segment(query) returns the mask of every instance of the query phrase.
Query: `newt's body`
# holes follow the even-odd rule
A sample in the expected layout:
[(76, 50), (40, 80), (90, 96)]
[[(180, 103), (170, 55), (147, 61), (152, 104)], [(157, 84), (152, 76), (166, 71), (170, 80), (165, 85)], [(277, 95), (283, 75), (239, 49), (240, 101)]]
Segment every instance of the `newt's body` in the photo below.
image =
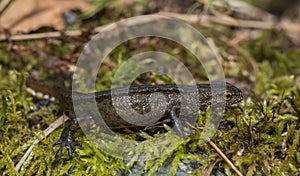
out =
[[(132, 124), (141, 124), (138, 126), (147, 126), (142, 120), (132, 123), (128, 122), (119, 116), (120, 113), (126, 116), (133, 116), (135, 113), (140, 114), (146, 114), (151, 111), (151, 107), (148, 102), (153, 98), (154, 93), (159, 93), (165, 97), (165, 103), (164, 105), (158, 100), (155, 105), (159, 110), (160, 106), (165, 106), (165, 110), (162, 117), (170, 116), (174, 119), (178, 111), (177, 107), (180, 107), (182, 98), (182, 91), (186, 92), (189, 98), (185, 100), (185, 104), (189, 104), (188, 110), (182, 112), (187, 117), (191, 114), (197, 113), (199, 109), (204, 109), (212, 102), (212, 97), (216, 98), (213, 102), (224, 102), (226, 106), (230, 106), (234, 104), (238, 103), (242, 100), (243, 96), (241, 91), (233, 85), (226, 83), (226, 92), (211, 92), (210, 84), (198, 84), (196, 89), (198, 92), (193, 91), (192, 86), (178, 85), (158, 85), (136, 86), (131, 86), (128, 93), (126, 88), (119, 88), (111, 90), (87, 94), (80, 93), (71, 91), (47, 81), (37, 81), (33, 79), (28, 79), (26, 83), (28, 87), (30, 87), (36, 91), (47, 94), (56, 98), (60, 107), (63, 111), (68, 112), (71, 119), (71, 124), (64, 129), (59, 141), (54, 144), (61, 144), (61, 146), (57, 154), (58, 156), (66, 145), (69, 147), (69, 155), (71, 155), (73, 147), (81, 144), (73, 139), (73, 134), (76, 130), (75, 126), (76, 122), (76, 119), (73, 107), (73, 101), (76, 102), (76, 108), (83, 109), (88, 113), (87, 116), (93, 116), (92, 111), (89, 111), (90, 106), (89, 102), (95, 98), (98, 110), (108, 127), (115, 128), (136, 126)], [(122, 108), (124, 102), (131, 106), (131, 108)], [(194, 105), (194, 103), (198, 98), (200, 105)], [(112, 91), (116, 101), (112, 102)], [(157, 116), (154, 111), (153, 117)], [(116, 112), (116, 107), (120, 111)]]

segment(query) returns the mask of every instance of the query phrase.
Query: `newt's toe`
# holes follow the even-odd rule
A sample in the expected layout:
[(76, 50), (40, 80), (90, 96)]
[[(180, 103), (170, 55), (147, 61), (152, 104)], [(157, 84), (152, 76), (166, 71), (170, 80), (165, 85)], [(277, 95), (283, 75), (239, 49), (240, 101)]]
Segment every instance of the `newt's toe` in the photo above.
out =
[(63, 150), (67, 145), (68, 149), (68, 154), (71, 159), (72, 155), (72, 154), (74, 150), (75, 146), (82, 146), (80, 142), (74, 139), (74, 134), (76, 130), (76, 127), (75, 129), (74, 124), (70, 124), (64, 129), (61, 135), (59, 140), (53, 144), (53, 146), (58, 145), (60, 145), (60, 147), (58, 151), (57, 152), (55, 157), (58, 157), (62, 152)]
[(73, 139), (70, 140), (70, 138), (66, 140), (60, 139), (56, 142), (53, 145), (53, 146), (58, 145), (60, 145), (60, 147), (55, 156), (56, 157), (60, 156), (62, 152), (65, 147), (68, 147), (68, 154), (71, 159), (72, 155), (72, 154), (75, 148), (75, 146), (80, 146), (81, 148), (82, 144), (80, 142)]

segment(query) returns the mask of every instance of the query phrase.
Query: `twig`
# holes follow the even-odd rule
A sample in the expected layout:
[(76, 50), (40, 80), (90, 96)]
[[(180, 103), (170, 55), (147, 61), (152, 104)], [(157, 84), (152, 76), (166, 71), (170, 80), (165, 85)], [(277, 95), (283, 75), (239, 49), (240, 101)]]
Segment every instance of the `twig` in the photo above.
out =
[[(125, 20), (121, 21), (118, 23), (114, 23), (101, 26), (94, 28), (94, 32), (98, 33), (107, 32), (111, 31), (116, 30), (123, 26), (128, 26), (141, 25), (152, 21), (156, 21), (162, 19), (171, 18), (164, 16), (155, 14), (150, 18), (151, 17), (140, 18), (136, 18), (133, 20)], [(64, 33), (60, 32), (50, 32), (42, 33), (30, 34), (18, 35), (14, 35), (9, 38), (12, 41), (34, 40), (38, 39), (53, 38), (58, 38), (64, 36), (79, 36), (83, 33), (82, 32), (81, 30), (75, 30), (71, 31), (65, 31)], [(3, 41), (8, 39), (4, 36), (0, 35), (0, 41)]]
[(242, 117), (242, 119), (247, 126), (250, 127), (250, 125), (246, 119), (244, 118), (246, 117)]
[[(213, 142), (209, 139), (208, 138), (208, 142), (215, 150), (225, 161), (235, 172), (237, 175), (242, 176), (243, 176), (242, 174), (234, 165), (226, 156), (217, 146), (218, 145), (213, 144), (215, 143)], [(201, 133), (198, 128), (195, 127), (188, 123), (188, 125), (192, 127), (195, 131), (197, 131), (198, 134), (201, 135)]]
[[(62, 36), (62, 33), (60, 32), (48, 32), (44, 33), (40, 33), (30, 34), (14, 35), (9, 38), (11, 41), (15, 41), (32, 40), (48, 38), (57, 38)], [(82, 34), (83, 33), (79, 30), (75, 30), (73, 31), (67, 31), (63, 34), (65, 35), (70, 36), (78, 36)], [(6, 40), (6, 37), (2, 36), (0, 36), (0, 41)]]
[[(222, 36), (218, 38), (220, 39), (220, 40), (227, 43), (228, 44), (241, 54), (243, 56), (247, 59), (247, 61), (252, 68), (254, 73), (257, 73), (258, 71), (258, 66), (256, 62), (252, 56), (248, 53), (249, 52), (239, 46), (238, 43), (233, 42), (228, 39), (227, 37), (223, 36)], [(253, 81), (256, 79), (253, 77), (248, 78), (252, 81)]]
[(10, 5), (13, 0), (3, 0), (0, 4), (0, 15), (6, 10), (4, 9), (8, 9), (6, 8)]
[[(148, 21), (153, 21), (165, 18), (175, 18), (179, 19), (184, 20), (190, 23), (199, 23), (199, 21), (201, 25), (208, 25), (212, 23), (218, 24), (238, 27), (245, 28), (253, 28), (263, 30), (269, 29), (280, 28), (288, 32), (296, 33), (300, 33), (300, 24), (298, 23), (281, 22), (265, 21), (243, 20), (236, 19), (231, 17), (222, 15), (218, 16), (206, 15), (201, 15), (183, 14), (164, 12), (159, 12), (161, 13), (154, 14), (150, 17), (144, 18), (137, 18), (134, 20), (129, 21), (127, 20), (123, 20), (123, 24), (126, 26), (131, 26), (139, 24), (144, 24), (150, 22)], [(14, 35), (10, 37), (10, 41), (30, 40), (48, 38), (57, 38), (62, 36), (61, 32), (48, 32), (46, 33), (29, 34), (19, 35)], [(95, 28), (95, 32), (99, 33), (111, 30), (115, 30), (120, 26), (115, 23), (101, 26)], [(82, 34), (82, 31), (78, 30), (71, 31), (66, 31), (63, 35), (70, 36), (78, 36)], [(5, 36), (0, 36), (0, 41), (3, 41), (7, 39)]]
[(159, 13), (159, 14), (170, 17), (181, 19), (190, 23), (195, 23), (206, 24), (213, 23), (230, 26), (245, 28), (252, 28), (264, 30), (277, 28), (285, 30), (287, 32), (296, 33), (300, 33), (300, 23), (281, 22), (267, 21), (242, 20), (233, 18), (233, 17), (222, 15), (218, 16), (204, 15), (184, 14), (183, 14), (164, 12)]
[(63, 122), (67, 121), (69, 118), (65, 116), (62, 116), (59, 118), (50, 125), (49, 126), (47, 129), (45, 129), (43, 133), (39, 136), (40, 138), (35, 140), (33, 143), (27, 150), (14, 169), (18, 172), (23, 164), (26, 160), (32, 151), (34, 145), (39, 143), (40, 141), (46, 137), (56, 129), (63, 124)]
[(209, 143), (217, 152), (225, 161), (236, 173), (237, 175), (242, 176), (243, 176), (242, 174), (234, 165), (226, 156), (211, 140), (208, 141)]

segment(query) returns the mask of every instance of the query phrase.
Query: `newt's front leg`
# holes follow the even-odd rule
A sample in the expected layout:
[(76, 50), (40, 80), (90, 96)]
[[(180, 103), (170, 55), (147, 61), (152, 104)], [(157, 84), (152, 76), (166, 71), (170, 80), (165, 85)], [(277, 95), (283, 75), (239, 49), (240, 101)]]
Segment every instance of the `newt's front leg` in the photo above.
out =
[(56, 157), (58, 157), (62, 152), (64, 148), (64, 147), (68, 146), (68, 154), (71, 159), (72, 155), (72, 154), (74, 150), (75, 145), (76, 146), (82, 146), (80, 142), (74, 139), (74, 135), (76, 131), (78, 128), (78, 122), (74, 120), (76, 118), (70, 118), (70, 119), (67, 125), (62, 132), (59, 140), (53, 144), (53, 146), (58, 145), (60, 145), (60, 147), (56, 154)]

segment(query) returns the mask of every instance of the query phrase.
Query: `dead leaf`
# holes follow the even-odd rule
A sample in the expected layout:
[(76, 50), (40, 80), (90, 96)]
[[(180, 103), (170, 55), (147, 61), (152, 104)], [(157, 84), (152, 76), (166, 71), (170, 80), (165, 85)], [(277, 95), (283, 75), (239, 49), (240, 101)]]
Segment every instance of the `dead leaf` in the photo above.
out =
[(35, 30), (43, 26), (50, 26), (58, 30), (62, 30), (65, 26), (63, 17), (63, 13), (70, 10), (77, 9), (83, 11), (87, 10), (92, 6), (84, 0), (46, 0), (48, 1), (42, 0), (17, 0), (13, 1), (0, 17), (0, 27), (7, 29), (13, 34), (20, 33), (20, 32), (25, 33)]

